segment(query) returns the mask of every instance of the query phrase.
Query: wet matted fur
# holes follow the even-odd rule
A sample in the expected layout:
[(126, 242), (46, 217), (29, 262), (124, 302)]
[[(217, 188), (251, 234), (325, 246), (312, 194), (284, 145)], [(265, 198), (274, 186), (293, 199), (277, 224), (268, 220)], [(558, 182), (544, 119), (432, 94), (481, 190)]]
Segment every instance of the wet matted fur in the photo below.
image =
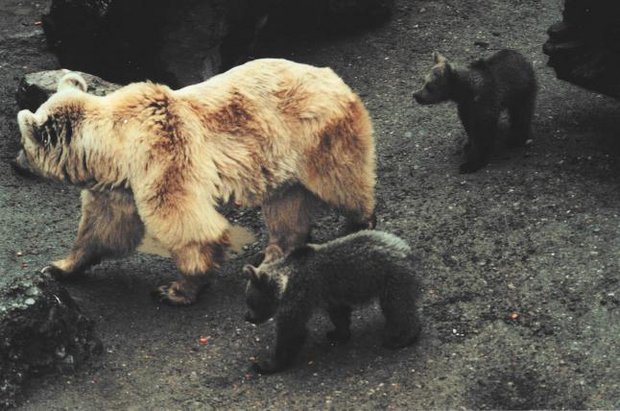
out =
[(229, 222), (215, 209), (217, 202), (233, 200), (243, 206), (262, 206), (271, 242), (288, 251), (308, 238), (312, 211), (318, 201), (345, 211), (351, 226), (361, 228), (372, 225), (374, 208), (375, 158), (371, 120), (359, 97), (329, 68), (319, 68), (280, 59), (260, 59), (245, 64), (201, 83), (178, 90), (147, 82), (130, 84), (104, 97), (87, 94), (85, 81), (76, 73), (68, 73), (59, 83), (58, 91), (34, 113), (24, 110), (17, 114), (23, 148), (16, 163), (43, 176), (83, 187), (82, 216), (75, 245), (69, 255), (45, 269), (61, 276), (76, 274), (103, 258), (118, 257), (132, 252), (146, 234), (161, 243), (173, 256), (183, 278), (159, 289), (163, 298), (173, 303), (186, 304), (194, 301), (205, 273), (223, 260), (225, 247), (229, 244)]

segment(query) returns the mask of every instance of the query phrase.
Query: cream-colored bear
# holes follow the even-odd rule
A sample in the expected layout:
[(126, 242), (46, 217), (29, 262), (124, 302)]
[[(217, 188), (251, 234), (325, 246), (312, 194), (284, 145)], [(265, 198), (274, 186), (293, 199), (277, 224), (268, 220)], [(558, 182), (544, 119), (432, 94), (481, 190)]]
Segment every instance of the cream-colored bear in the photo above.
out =
[(309, 233), (312, 213), (317, 203), (323, 202), (343, 211), (352, 229), (365, 228), (374, 225), (375, 159), (371, 120), (359, 97), (329, 68), (318, 68), (281, 59), (259, 59), (232, 69), (207, 81), (178, 90), (147, 82), (130, 84), (104, 97), (87, 94), (85, 80), (75, 73), (69, 73), (60, 80), (57, 92), (34, 113), (24, 110), (17, 114), (23, 148), (16, 162), (35, 170), (38, 174), (82, 187), (82, 215), (75, 244), (67, 257), (43, 269), (61, 277), (77, 274), (102, 259), (123, 256), (135, 250), (145, 236), (152, 237), (166, 248), (174, 258), (183, 278), (159, 289), (163, 299), (174, 304), (188, 304), (194, 302), (208, 269), (222, 262), (229, 239), (229, 223), (215, 208), (217, 203), (232, 200), (243, 206), (262, 206), (270, 241), (286, 251), (304, 243)]

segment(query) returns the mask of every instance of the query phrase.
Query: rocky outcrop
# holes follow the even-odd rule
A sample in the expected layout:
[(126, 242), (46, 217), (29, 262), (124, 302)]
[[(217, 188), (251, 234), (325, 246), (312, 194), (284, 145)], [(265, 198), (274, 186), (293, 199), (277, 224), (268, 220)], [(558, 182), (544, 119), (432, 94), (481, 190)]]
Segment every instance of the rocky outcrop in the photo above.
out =
[(601, 0), (597, 1), (581, 0), (565, 0), (563, 15), (563, 20), (550, 27), (548, 31), (549, 39), (544, 45), (543, 50), (549, 57), (548, 65), (555, 69), (557, 77), (583, 87), (618, 98), (620, 97), (620, 33), (620, 8), (615, 0)]
[(0, 286), (0, 409), (13, 405), (21, 388), (31, 377), (49, 372), (65, 372), (73, 370), (91, 356), (101, 350), (101, 343), (94, 333), (92, 321), (82, 314), (79, 308), (63, 287), (53, 280), (38, 274), (30, 276), (18, 276), (6, 285)]
[[(27, 109), (33, 112), (55, 92), (59, 81), (69, 70), (53, 70), (31, 73), (24, 76), (20, 82), (16, 95), (16, 99), (20, 109)], [(121, 87), (120, 85), (108, 82), (90, 74), (78, 72), (86, 81), (88, 85), (88, 93), (101, 96), (105, 95)]]

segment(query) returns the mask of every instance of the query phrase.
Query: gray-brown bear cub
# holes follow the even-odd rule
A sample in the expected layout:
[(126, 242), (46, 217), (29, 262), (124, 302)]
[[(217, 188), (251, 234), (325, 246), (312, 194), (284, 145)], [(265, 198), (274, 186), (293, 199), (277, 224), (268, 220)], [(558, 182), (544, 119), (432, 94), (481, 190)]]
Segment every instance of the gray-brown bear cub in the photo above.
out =
[(275, 355), (271, 359), (254, 364), (254, 369), (261, 373), (272, 373), (288, 367), (301, 349), (307, 334), (306, 324), (315, 309), (320, 307), (326, 309), (335, 328), (326, 335), (332, 341), (346, 341), (351, 337), (350, 327), (352, 306), (366, 303), (378, 298), (385, 320), (384, 346), (395, 349), (409, 345), (416, 341), (420, 330), (416, 307), (416, 300), (419, 287), (414, 275), (414, 266), (410, 248), (400, 237), (379, 231), (365, 230), (322, 244), (307, 244), (284, 257), (278, 246), (268, 246), (264, 262), (257, 268), (251, 265), (244, 266), (244, 271), (249, 277), (246, 290), (246, 301), (249, 308), (245, 319), (255, 324), (262, 323), (275, 315), (276, 327), (276, 340)]
[(422, 89), (414, 93), (414, 97), (417, 102), (424, 105), (440, 103), (446, 101), (453, 101), (457, 103), (459, 116), (469, 139), (465, 146), (466, 160), (460, 167), (461, 174), (473, 172), (487, 165), (497, 131), (499, 116), (504, 109), (508, 110), (511, 126), (511, 144), (522, 145), (531, 137), (531, 123), (535, 106), (537, 87), (536, 77), (532, 66), (522, 54), (512, 50), (502, 50), (488, 58), (476, 61), (467, 68), (463, 69), (455, 66), (439, 53), (434, 53), (434, 65)]

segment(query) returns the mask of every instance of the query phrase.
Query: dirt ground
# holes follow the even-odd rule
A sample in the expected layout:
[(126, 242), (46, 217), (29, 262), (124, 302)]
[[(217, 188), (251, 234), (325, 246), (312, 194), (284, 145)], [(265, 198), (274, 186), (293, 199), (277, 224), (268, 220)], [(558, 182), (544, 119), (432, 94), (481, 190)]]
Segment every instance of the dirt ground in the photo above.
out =
[[(355, 312), (352, 342), (332, 348), (323, 336), (329, 325), (321, 315), (311, 322), (311, 337), (293, 369), (275, 376), (255, 377), (247, 374), (250, 357), (266, 354), (273, 343), (273, 323), (256, 327), (244, 322), (242, 263), (261, 243), (224, 265), (196, 305), (182, 309), (159, 305), (148, 296), (151, 288), (174, 277), (175, 267), (169, 259), (147, 255), (103, 263), (80, 280), (65, 286), (97, 325), (105, 353), (75, 374), (35, 379), (24, 394), (23, 410), (98, 409), (332, 408), (351, 409), (620, 408), (620, 159), (620, 103), (556, 80), (541, 50), (547, 27), (560, 18), (562, 3), (556, 0), (398, 0), (395, 15), (386, 26), (364, 33), (326, 40), (285, 38), (262, 45), (261, 56), (280, 56), (317, 65), (330, 65), (363, 97), (374, 119), (378, 152), (378, 227), (406, 238), (421, 261), (423, 337), (417, 346), (394, 352), (380, 348), (382, 319), (376, 306)], [(40, 53), (44, 46), (33, 22), (49, 2), (3, 0), (0, 9), (0, 271), (19, 271), (42, 267), (69, 250), (80, 214), (77, 189), (14, 176), (8, 165), (18, 148), (14, 92), (23, 73), (55, 67), (52, 59)], [(518, 49), (533, 61), (540, 85), (534, 140), (527, 148), (507, 150), (499, 143), (490, 166), (472, 175), (458, 175), (463, 131), (452, 105), (421, 107), (410, 98), (429, 67), (434, 48), (462, 63), (505, 47)], [(264, 232), (255, 209), (235, 216), (264, 242)], [(334, 215), (327, 215), (319, 221), (315, 237), (327, 239), (337, 226)], [(209, 337), (207, 345), (199, 345), (199, 336)]]

